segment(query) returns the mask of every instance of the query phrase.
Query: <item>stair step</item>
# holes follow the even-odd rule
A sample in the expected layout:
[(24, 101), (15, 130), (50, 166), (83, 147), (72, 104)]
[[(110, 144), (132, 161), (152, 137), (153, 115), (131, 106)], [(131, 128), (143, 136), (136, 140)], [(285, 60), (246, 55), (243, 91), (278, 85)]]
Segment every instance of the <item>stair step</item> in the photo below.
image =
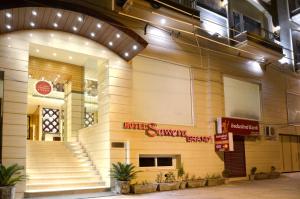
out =
[(26, 172), (31, 174), (38, 173), (52, 173), (50, 172), (59, 173), (63, 172), (65, 173), (70, 172), (68, 173), (77, 172), (86, 172), (93, 171), (93, 167), (91, 166), (89, 167), (55, 167), (45, 168), (41, 167), (35, 168), (27, 168)]
[(72, 177), (68, 177), (50, 178), (48, 176), (44, 178), (35, 178), (29, 177), (28, 181), (27, 179), (27, 184), (37, 184), (41, 185), (46, 184), (62, 184), (62, 185), (70, 183), (80, 183), (95, 182), (99, 182), (100, 180), (100, 176), (96, 176), (76, 177), (77, 176)]
[(87, 187), (94, 187), (103, 186), (106, 184), (103, 182), (96, 181), (94, 182), (90, 181), (92, 182), (83, 182), (79, 183), (75, 182), (62, 184), (60, 183), (52, 183), (54, 184), (48, 183), (29, 184), (28, 183), (26, 187), (28, 191), (33, 190), (43, 190), (56, 189), (60, 189), (64, 190), (67, 189), (71, 189)]
[(77, 172), (50, 172), (44, 173), (46, 172), (33, 173), (29, 173), (27, 172), (28, 179), (32, 179), (45, 178), (46, 175), (48, 179), (49, 178), (59, 178), (76, 177), (83, 177), (96, 176), (99, 174), (96, 171), (92, 170), (91, 171)]

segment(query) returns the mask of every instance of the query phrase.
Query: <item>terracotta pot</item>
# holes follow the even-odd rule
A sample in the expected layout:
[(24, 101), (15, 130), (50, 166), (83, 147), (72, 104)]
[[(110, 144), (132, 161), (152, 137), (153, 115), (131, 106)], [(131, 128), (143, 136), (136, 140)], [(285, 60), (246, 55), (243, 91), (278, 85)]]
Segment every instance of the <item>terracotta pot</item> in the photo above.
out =
[(188, 181), (187, 186), (189, 188), (195, 188), (202, 187), (206, 186), (207, 181), (206, 179), (203, 179), (199, 180), (192, 180)]
[(249, 176), (249, 180), (252, 181), (254, 181), (255, 177), (255, 175), (251, 174)]
[(275, 172), (270, 172), (269, 174), (269, 178), (272, 179), (279, 178), (281, 173), (279, 172), (273, 171)]
[(269, 179), (269, 174), (268, 173), (260, 172), (261, 173), (256, 173), (254, 179), (256, 180), (260, 180)]
[(128, 181), (115, 181), (115, 187), (114, 192), (117, 194), (128, 194), (130, 191), (130, 182)]
[(148, 184), (136, 184), (131, 186), (132, 192), (136, 194), (147, 193), (156, 192), (158, 185), (159, 184), (150, 183)]
[(180, 189), (185, 189), (187, 186), (187, 182), (185, 181), (181, 181), (180, 184)]
[(218, 178), (214, 179), (208, 179), (207, 185), (210, 186), (215, 186), (224, 184), (224, 179), (222, 178)]
[(15, 194), (16, 190), (15, 186), (7, 186), (5, 187), (0, 187), (0, 198), (3, 199), (13, 199), (15, 198)]

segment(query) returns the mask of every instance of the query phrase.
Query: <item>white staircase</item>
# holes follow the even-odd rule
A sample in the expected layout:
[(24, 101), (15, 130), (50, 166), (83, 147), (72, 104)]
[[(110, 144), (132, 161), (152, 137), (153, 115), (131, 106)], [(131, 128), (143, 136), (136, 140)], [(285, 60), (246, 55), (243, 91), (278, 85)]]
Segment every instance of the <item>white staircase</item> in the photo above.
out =
[(27, 194), (37, 193), (64, 192), (70, 191), (74, 194), (74, 191), (80, 191), (77, 193), (84, 193), (89, 191), (93, 192), (96, 190), (103, 190), (106, 188), (104, 183), (92, 164), (87, 154), (78, 142), (73, 142), (69, 143), (63, 142), (49, 142), (27, 141), (27, 162), (26, 175), (27, 173), (26, 190)]

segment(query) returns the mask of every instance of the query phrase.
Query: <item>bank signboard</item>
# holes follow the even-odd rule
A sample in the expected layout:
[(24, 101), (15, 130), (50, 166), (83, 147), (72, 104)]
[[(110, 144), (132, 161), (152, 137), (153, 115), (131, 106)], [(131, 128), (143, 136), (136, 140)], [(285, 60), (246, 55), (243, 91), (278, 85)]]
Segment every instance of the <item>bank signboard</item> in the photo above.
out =
[(233, 135), (250, 136), (258, 136), (259, 134), (259, 122), (255, 120), (250, 120), (235, 118), (223, 117), (221, 117), (217, 119), (217, 132), (218, 134), (229, 133), (229, 132), (233, 134)]
[(223, 152), (234, 151), (233, 138), (233, 137), (232, 133), (226, 133), (222, 134), (216, 134), (215, 137), (215, 151), (218, 152)]

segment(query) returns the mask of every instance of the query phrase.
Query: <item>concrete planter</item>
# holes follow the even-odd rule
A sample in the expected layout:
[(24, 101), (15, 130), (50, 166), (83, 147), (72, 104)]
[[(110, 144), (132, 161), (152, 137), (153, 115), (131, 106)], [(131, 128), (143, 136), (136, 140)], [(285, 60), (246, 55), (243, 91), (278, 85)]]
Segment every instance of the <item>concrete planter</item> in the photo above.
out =
[(159, 183), (158, 186), (158, 191), (167, 191), (174, 190), (178, 190), (180, 186), (180, 182), (173, 182), (171, 183)]
[(256, 173), (254, 179), (256, 180), (260, 180), (269, 179), (269, 174), (268, 173), (260, 172), (261, 173)]
[(251, 174), (250, 173), (249, 178), (250, 181), (254, 181), (255, 177), (256, 176)]
[(147, 193), (156, 192), (158, 185), (159, 184), (150, 183), (148, 184), (136, 184), (131, 186), (132, 192), (136, 194)]
[(272, 179), (279, 178), (281, 174), (282, 173), (278, 172), (274, 171), (274, 172), (269, 173), (269, 178)]
[(225, 182), (224, 178), (218, 178), (214, 179), (208, 179), (207, 181), (207, 185), (210, 186), (216, 186), (224, 184), (224, 180)]
[(128, 181), (115, 181), (115, 187), (114, 192), (117, 194), (128, 194), (130, 191), (130, 182)]
[(181, 181), (180, 183), (180, 187), (178, 188), (182, 189), (185, 189), (187, 186), (187, 182), (185, 181)]
[(190, 188), (195, 188), (202, 187), (206, 186), (207, 181), (206, 179), (203, 179), (199, 180), (192, 180), (187, 182), (187, 187)]
[(5, 187), (0, 187), (0, 198), (3, 199), (13, 199), (15, 198), (15, 194), (16, 190), (15, 186), (7, 186)]

